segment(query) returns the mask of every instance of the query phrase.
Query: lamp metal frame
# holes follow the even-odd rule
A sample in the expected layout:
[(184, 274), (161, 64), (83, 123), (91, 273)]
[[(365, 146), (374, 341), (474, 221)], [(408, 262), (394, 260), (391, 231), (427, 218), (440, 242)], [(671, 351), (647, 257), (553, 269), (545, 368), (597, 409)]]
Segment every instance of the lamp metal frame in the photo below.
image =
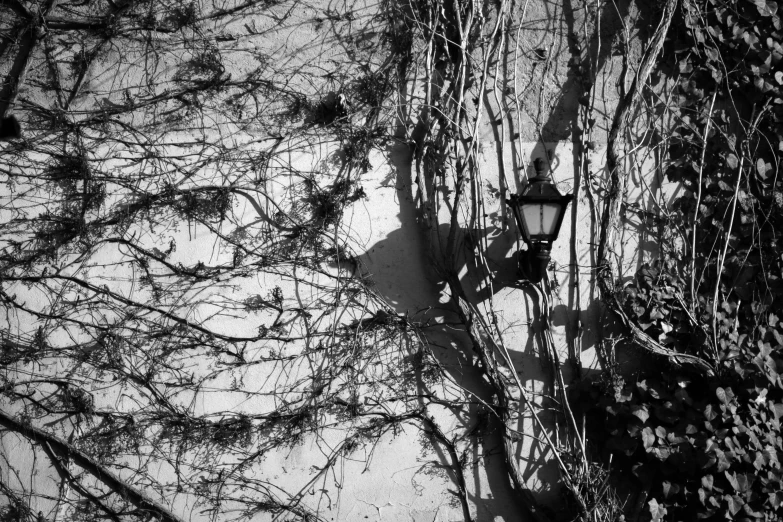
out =
[[(511, 208), (520, 234), (529, 248), (527, 253), (520, 253), (519, 265), (521, 270), (531, 282), (537, 283), (542, 279), (550, 260), (552, 243), (558, 238), (568, 205), (574, 198), (573, 194), (562, 194), (553, 183), (543, 165), (543, 160), (537, 158), (534, 163), (537, 175), (529, 179), (527, 185), (520, 194), (513, 194), (506, 201)], [(553, 203), (559, 205), (561, 209), (551, 234), (530, 234), (520, 208), (525, 204), (538, 204), (541, 203)]]

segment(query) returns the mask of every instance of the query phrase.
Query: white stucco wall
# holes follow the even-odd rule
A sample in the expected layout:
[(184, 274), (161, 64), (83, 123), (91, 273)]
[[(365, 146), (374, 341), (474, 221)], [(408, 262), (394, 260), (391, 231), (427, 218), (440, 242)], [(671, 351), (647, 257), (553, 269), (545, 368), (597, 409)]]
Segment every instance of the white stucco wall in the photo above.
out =
[[(540, 115), (550, 110), (548, 138), (560, 137), (577, 106), (565, 90), (569, 75), (563, 6), (534, 1), (522, 22), (531, 35), (521, 42), (523, 54), (541, 45), (552, 51), (551, 68), (542, 74), (540, 92), (535, 67), (520, 71), (520, 84), (529, 87), (520, 111), (522, 125), (486, 120), (481, 130), (480, 178), (474, 180), (483, 197), (488, 269), (492, 272), (492, 290), (481, 286), (466, 265), (460, 268), (464, 287), (482, 313), (494, 314), (519, 376), (540, 409), (538, 414), (553, 428), (551, 405), (544, 397), (554, 392), (546, 363), (534, 339), (540, 328), (541, 302), (531, 286), (518, 280), (518, 232), (500, 197), (501, 175), (512, 190), (519, 190), (535, 158), (548, 156), (553, 178), (563, 193), (578, 190), (573, 141), (540, 141)], [(358, 266), (321, 266), (331, 276), (370, 278), (377, 296), (395, 311), (424, 326), (421, 331), (449, 378), (437, 391), (445, 397), (473, 395), (487, 402), (493, 400), (463, 333), (455, 329), (446, 288), (433, 269), (417, 214), (412, 152), (401, 140), (389, 140), (369, 156), (373, 168), (359, 179), (366, 196), (348, 208), (337, 232), (358, 258)], [(455, 487), (448, 455), (422, 440), (422, 432), (409, 424), (340, 459), (325, 477), (313, 473), (342, 441), (340, 430), (326, 430), (292, 447), (271, 451), (253, 473), (296, 496), (328, 520), (376, 520), (447, 521), (464, 519), (452, 491)], [(354, 54), (362, 51), (362, 38), (380, 34), (384, 30), (377, 16), (379, 6), (365, 2), (350, 5), (272, 6), (270, 16), (234, 20), (219, 31), (240, 37), (226, 53), (236, 73), (257, 67), (262, 56), (274, 60), (281, 74), (290, 74), (290, 85), (313, 100), (350, 83), (360, 71)], [(553, 304), (553, 336), (561, 361), (567, 361), (569, 341), (575, 346), (586, 374), (600, 368), (594, 345), (595, 303), (591, 285), (594, 220), (582, 190), (565, 217), (560, 237), (552, 249)], [(230, 316), (225, 311), (253, 295), (263, 295), (278, 285), (287, 299), (315, 303), (334, 281), (324, 274), (308, 273), (306, 290), (289, 279), (261, 272), (251, 277), (199, 285), (186, 295), (195, 302), (190, 316), (220, 332), (251, 336), (271, 312)], [(520, 520), (520, 509), (505, 472), (498, 430), (460, 440), (466, 459), (467, 496), (478, 521)], [(274, 407), (276, 383), (296, 373), (297, 369), (257, 367), (243, 371), (241, 387), (229, 392), (234, 374), (221, 375), (197, 395), (180, 397), (196, 415), (224, 412), (263, 413)], [(8, 469), (26, 470), (19, 483), (44, 495), (32, 499), (32, 510), (53, 513), (59, 480), (28, 443), (15, 435), (4, 435), (0, 444), (7, 461), (0, 463), (5, 480), (16, 483)], [(178, 245), (169, 260), (189, 265), (199, 261), (213, 265), (230, 261), (231, 255), (205, 228), (182, 223), (160, 231), (137, 230), (148, 248), (166, 249), (172, 239)], [(272, 198), (287, 198), (286, 171), (321, 172), (325, 181), (333, 174), (335, 143), (314, 132), (291, 141), (289, 152), (276, 158), (271, 170), (279, 174), (265, 189)], [(556, 503), (557, 469), (528, 412), (524, 412), (517, 428), (522, 435), (517, 455), (526, 482), (543, 502)], [(90, 276), (127, 297), (141, 298), (147, 290), (130, 285), (131, 276), (109, 263), (122, 255), (108, 246), (91, 260)], [(205, 136), (234, 142), (234, 150), (252, 154), (268, 148), (253, 126), (242, 129), (216, 120)], [(118, 74), (97, 67), (74, 108), (88, 107), (116, 84)], [(471, 406), (468, 417), (444, 409), (433, 412), (446, 433), (468, 431), (477, 411)], [(639, 262), (636, 253), (645, 239), (630, 232), (623, 237), (622, 278), (631, 276)], [(601, 73), (602, 104), (610, 108), (617, 100), (610, 87), (618, 75), (618, 57), (608, 56)], [(110, 158), (105, 167), (134, 171), (128, 150), (95, 150), (94, 155)], [(238, 197), (233, 209), (236, 227), (259, 219), (251, 203)], [(109, 386), (97, 399), (105, 406), (121, 408), (134, 399)], [(193, 510), (192, 499), (183, 496), (174, 501), (174, 508), (193, 521), (207, 517)], [(206, 183), (230, 174), (217, 165), (201, 170), (193, 183)], [(139, 56), (129, 54), (130, 72), (121, 81), (132, 85)], [(342, 317), (327, 315), (337, 325), (351, 322), (360, 305)], [(593, 154), (596, 176), (600, 176), (604, 150), (600, 147)], [(653, 210), (657, 201), (642, 201), (632, 188), (628, 199)], [(31, 306), (45, 306), (46, 296), (32, 293), (26, 297)], [(403, 345), (389, 364), (401, 364), (406, 349)], [(582, 328), (581, 336), (571, 339), (577, 314)], [(163, 61), (173, 70), (179, 57), (174, 53)], [(351, 12), (354, 19), (334, 19), (341, 11)], [(110, 67), (121, 57), (112, 55), (103, 66)], [(8, 212), (0, 208), (0, 219), (10, 219)], [(498, 110), (487, 95), (490, 112)], [(445, 190), (454, 184), (448, 175)], [(368, 299), (367, 310), (378, 305)], [(300, 344), (285, 348), (295, 353)]]

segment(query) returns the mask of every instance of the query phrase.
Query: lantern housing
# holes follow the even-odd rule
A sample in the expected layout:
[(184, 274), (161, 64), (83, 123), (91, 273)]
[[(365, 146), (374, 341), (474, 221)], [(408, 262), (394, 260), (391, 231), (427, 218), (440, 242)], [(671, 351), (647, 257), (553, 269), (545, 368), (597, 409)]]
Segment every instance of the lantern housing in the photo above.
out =
[(536, 176), (530, 179), (520, 194), (513, 194), (507, 201), (513, 212), (518, 229), (529, 248), (527, 255), (520, 256), (520, 268), (527, 273), (529, 281), (540, 282), (549, 263), (552, 242), (558, 237), (567, 206), (573, 198), (572, 194), (563, 195), (552, 182), (541, 158), (537, 158), (534, 162)]

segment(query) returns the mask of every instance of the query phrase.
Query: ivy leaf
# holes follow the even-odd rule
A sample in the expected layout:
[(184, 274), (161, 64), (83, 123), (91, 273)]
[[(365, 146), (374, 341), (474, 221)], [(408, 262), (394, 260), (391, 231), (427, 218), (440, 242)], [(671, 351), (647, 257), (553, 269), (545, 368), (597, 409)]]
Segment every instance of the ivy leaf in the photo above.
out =
[(726, 470), (724, 473), (730, 484), (731, 484), (735, 491), (742, 494), (746, 493), (750, 490), (753, 480), (743, 473), (730, 473)]
[(717, 468), (718, 472), (726, 471), (731, 465), (729, 460), (724, 452), (720, 450), (716, 450), (717, 462)]
[(726, 495), (724, 498), (727, 500), (729, 512), (733, 515), (736, 515), (742, 508), (744, 502), (741, 498), (736, 495)]
[(770, 83), (766, 81), (760, 76), (756, 76), (754, 79), (754, 83), (755, 87), (763, 92), (767, 92), (775, 87)]
[(765, 458), (765, 452), (754, 452), (755, 457), (753, 463), (754, 468), (758, 471), (760, 471), (768, 464), (769, 460), (768, 458)]
[(652, 521), (657, 522), (662, 521), (667, 512), (665, 506), (659, 504), (657, 500), (654, 498), (648, 502), (649, 509), (652, 516)]
[(783, 337), (778, 330), (774, 329), (772, 332), (775, 339), (779, 346), (783, 346)]
[(716, 395), (719, 400), (724, 404), (729, 404), (731, 398), (728, 392), (721, 387), (718, 387), (716, 391)]
[(781, 416), (783, 416), (783, 404), (779, 403), (775, 403), (777, 404), (774, 404), (774, 414), (776, 419), (780, 419)]
[(662, 462), (667, 460), (671, 454), (671, 450), (667, 447), (657, 447), (652, 450), (653, 454)]
[[(777, 452), (775, 448), (770, 445), (766, 445), (763, 451), (766, 457), (775, 469), (779, 468), (780, 464), (777, 457)], [(772, 438), (775, 439), (777, 438), (768, 433), (766, 437), (768, 439)]]
[[(759, 450), (763, 448), (763, 446), (761, 442), (757, 436), (752, 430), (748, 430), (746, 435), (748, 435), (753, 448), (759, 449)], [(755, 417), (758, 415), (754, 411), (753, 416)]]
[(777, 3), (773, 1), (755, 0), (754, 4), (755, 3), (760, 14), (765, 17), (770, 17), (775, 15), (778, 9)]
[(712, 467), (718, 460), (712, 455), (700, 455), (698, 458), (702, 469), (708, 469)]
[[(760, 65), (751, 64), (751, 70), (753, 74), (760, 77), (767, 74), (771, 68), (771, 54), (769, 51), (765, 51), (766, 54), (762, 55), (759, 55), (759, 58), (764, 58), (764, 64)], [(771, 85), (766, 81), (767, 85)]]
[(638, 418), (644, 423), (648, 419), (650, 415), (648, 409), (646, 405), (640, 405), (633, 408), (632, 414)]
[(647, 384), (648, 388), (648, 392), (651, 397), (655, 399), (661, 399), (661, 392), (660, 387), (657, 381), (650, 380)]
[(736, 155), (732, 153), (730, 153), (726, 158), (727, 165), (732, 169), (736, 169), (738, 167), (739, 163), (738, 159)]
[(745, 30), (742, 34), (743, 39), (750, 49), (756, 51), (757, 46), (759, 43), (759, 39), (752, 31)]
[(710, 474), (706, 475), (701, 478), (701, 483), (704, 488), (710, 491), (712, 491), (714, 481), (714, 477)]
[(673, 484), (668, 481), (664, 481), (662, 485), (664, 497), (668, 499), (669, 497), (677, 494), (680, 490), (680, 486), (677, 484)]
[(645, 449), (649, 449), (654, 445), (656, 438), (652, 428), (646, 426), (642, 432), (642, 438)]
[(772, 492), (774, 493), (769, 493), (769, 500), (772, 507), (777, 509), (783, 502), (783, 492)]
[(615, 392), (615, 398), (618, 403), (628, 402), (633, 399), (633, 391), (625, 387), (621, 390)]
[(736, 491), (740, 491), (740, 487), (736, 477), (736, 473), (730, 473), (726, 470), (724, 473), (730, 484), (734, 489)]
[(707, 420), (710, 421), (714, 420), (718, 415), (718, 414), (714, 409), (712, 404), (708, 404), (705, 409), (704, 411), (704, 415)]
[(775, 79), (778, 83), (778, 84), (783, 85), (783, 72), (781, 71), (776, 71), (774, 75)]

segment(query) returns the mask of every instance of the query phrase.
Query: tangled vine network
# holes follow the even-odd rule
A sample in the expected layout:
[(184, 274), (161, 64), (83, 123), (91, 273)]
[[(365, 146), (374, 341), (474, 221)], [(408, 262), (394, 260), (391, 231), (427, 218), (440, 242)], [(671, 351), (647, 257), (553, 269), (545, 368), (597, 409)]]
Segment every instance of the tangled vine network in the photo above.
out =
[[(783, 500), (780, 423), (783, 412), (780, 232), (783, 184), (778, 175), (783, 139), (783, 31), (776, 1), (670, 0), (651, 6), (629, 2), (567, 2), (553, 10), (540, 1), (401, 0), (322, 6), (291, 0), (6, 0), (0, 4), (0, 118), (0, 310), (0, 520), (16, 521), (327, 520), (339, 513), (347, 469), (368, 471), (381, 444), (405, 432), (418, 434), (424, 461), (418, 474), (440, 477), (453, 512), (468, 522), (481, 519), (474, 482), (489, 458), (475, 456), (482, 439), (496, 438), (504, 484), (518, 517), (534, 520), (776, 520)], [(551, 392), (544, 401), (522, 381), (494, 297), (502, 284), (492, 258), (491, 232), (514, 230), (503, 201), (525, 183), (524, 139), (543, 142), (570, 138), (574, 153), (573, 187), (580, 203), (572, 210), (565, 362), (552, 323), (560, 295), (556, 271), (538, 284), (514, 282), (540, 313), (531, 337), (546, 366)], [(399, 311), (379, 289), (362, 259), (351, 212), (367, 197), (365, 180), (389, 150), (403, 151), (411, 172), (417, 224), (431, 278), (442, 283), (444, 301), (423, 310)], [(563, 501), (556, 508), (540, 503), (519, 458), (524, 438), (538, 440), (555, 467)], [(566, 24), (567, 84), (553, 103), (548, 88), (556, 73), (551, 45), (532, 46), (529, 34), (542, 20)], [(601, 379), (587, 380), (580, 353), (588, 315), (594, 320)], [(630, 269), (623, 247), (634, 228), (653, 238), (654, 252)], [(463, 345), (457, 363), (434, 341), (438, 328), (456, 332)], [(582, 215), (590, 225), (588, 262), (578, 259), (575, 224)], [(617, 360), (626, 346), (652, 363), (631, 376)], [(308, 446), (308, 461), (289, 482), (280, 481), (293, 454)], [(568, 127), (555, 131), (544, 120), (554, 104), (570, 115)], [(613, 56), (620, 62), (615, 103), (606, 102)], [(488, 192), (487, 156), (496, 156), (497, 190)], [(583, 293), (596, 303), (594, 315), (582, 309)], [(519, 431), (526, 416), (534, 433)]]

